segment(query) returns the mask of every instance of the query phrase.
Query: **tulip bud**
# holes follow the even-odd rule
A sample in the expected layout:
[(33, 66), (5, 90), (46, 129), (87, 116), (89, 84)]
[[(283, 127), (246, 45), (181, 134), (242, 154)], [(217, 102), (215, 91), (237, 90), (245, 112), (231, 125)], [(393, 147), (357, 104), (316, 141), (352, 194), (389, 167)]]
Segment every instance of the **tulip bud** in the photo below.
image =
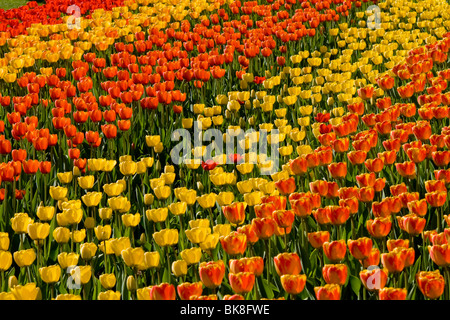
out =
[(197, 189), (201, 192), (203, 192), (204, 188), (203, 184), (199, 181), (197, 183)]
[(127, 287), (128, 291), (130, 291), (132, 292), (137, 290), (137, 284), (135, 279), (134, 276), (130, 275), (127, 279)]
[(179, 172), (179, 176), (181, 180), (184, 180), (185, 176), (184, 172), (180, 169)]
[(272, 75), (270, 71), (268, 70), (266, 70), (265, 73), (265, 78), (270, 78)]
[(249, 125), (253, 126), (255, 123), (255, 119), (253, 116), (249, 118), (248, 121)]
[(239, 126), (245, 128), (245, 126), (246, 122), (244, 118), (240, 118), (239, 121)]
[(146, 242), (146, 237), (145, 233), (142, 233), (140, 237), (140, 240), (141, 244), (147, 243)]
[(95, 222), (94, 218), (90, 217), (86, 218), (86, 219), (84, 223), (85, 228), (88, 229), (93, 229), (95, 226)]
[(255, 98), (256, 96), (256, 92), (253, 88), (250, 92), (250, 96), (251, 98)]
[(9, 288), (13, 288), (17, 285), (19, 284), (17, 279), (16, 276), (13, 275), (9, 277), (8, 282), (8, 286)]
[(225, 111), (225, 115), (226, 119), (230, 119), (232, 114), (231, 113), (228, 109), (226, 110)]
[(250, 100), (246, 100), (248, 101), (245, 101), (244, 105), (247, 110), (250, 110), (251, 108), (251, 104)]
[(156, 163), (155, 167), (158, 172), (160, 172), (162, 167), (161, 164), (160, 160), (159, 159)]
[(151, 206), (149, 205), (153, 204), (154, 200), (154, 196), (151, 194), (145, 194), (144, 197), (144, 204), (148, 206)]

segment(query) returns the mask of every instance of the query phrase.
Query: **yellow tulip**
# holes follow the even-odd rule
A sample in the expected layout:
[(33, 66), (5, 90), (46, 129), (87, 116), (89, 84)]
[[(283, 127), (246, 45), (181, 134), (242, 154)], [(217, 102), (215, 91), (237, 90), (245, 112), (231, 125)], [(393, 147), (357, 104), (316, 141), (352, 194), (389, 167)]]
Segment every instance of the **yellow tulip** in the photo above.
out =
[(73, 179), (73, 175), (72, 171), (68, 171), (70, 172), (63, 172), (57, 173), (57, 177), (61, 184), (67, 184), (71, 183), (72, 179)]
[(187, 209), (187, 203), (185, 202), (177, 202), (169, 205), (168, 207), (172, 214), (176, 216), (185, 214)]
[(122, 251), (131, 247), (131, 242), (129, 237), (121, 237), (117, 239), (117, 238), (110, 239), (110, 245), (112, 252), (113, 253), (117, 256), (120, 256)]
[(46, 283), (56, 283), (60, 278), (61, 274), (61, 270), (60, 266), (56, 265), (51, 266), (39, 268), (39, 273), (42, 280)]
[(88, 261), (92, 259), (95, 255), (97, 251), (97, 245), (94, 243), (91, 242), (89, 243), (90, 242), (81, 244), (80, 248), (80, 252), (82, 259)]
[(197, 244), (203, 242), (210, 233), (211, 235), (211, 230), (208, 226), (208, 228), (201, 227), (197, 227), (191, 229), (185, 230), (185, 234), (189, 241), (195, 244)]
[(63, 244), (68, 242), (70, 238), (70, 229), (69, 229), (65, 227), (58, 227), (54, 229), (52, 234), (54, 239), (55, 239), (58, 244)]
[(116, 160), (106, 160), (102, 171), (107, 172), (111, 172), (114, 168), (117, 162)]
[(135, 213), (137, 214), (126, 214), (122, 215), (122, 221), (125, 227), (135, 227), (139, 224), (141, 217), (139, 213)]
[(50, 225), (47, 223), (40, 223), (36, 222), (38, 223), (32, 223), (28, 225), (27, 232), (31, 239), (34, 240), (42, 240), (46, 238), (49, 234), (50, 229)]
[(107, 184), (103, 185), (103, 189), (104, 191), (108, 196), (109, 197), (115, 197), (119, 195), (123, 190), (124, 189), (122, 184), (120, 183), (109, 183), (111, 184)]
[(99, 171), (103, 171), (104, 168), (107, 160), (103, 158), (99, 158), (101, 159), (88, 159), (88, 169), (91, 171), (97, 172)]
[(147, 168), (151, 168), (153, 166), (154, 162), (154, 158), (152, 157), (145, 157), (141, 159), (141, 162), (145, 163), (145, 164)]
[(21, 250), (14, 252), (14, 260), (16, 264), (20, 267), (27, 267), (33, 264), (33, 263), (36, 258), (36, 254), (34, 250), (35, 249), (28, 249), (26, 250)]
[(103, 241), (109, 239), (111, 235), (112, 230), (110, 225), (106, 225), (104, 226), (98, 226), (95, 228), (94, 229), (96, 237), (99, 241)]
[(93, 187), (95, 180), (94, 176), (92, 175), (88, 175), (86, 176), (78, 177), (78, 185), (83, 189), (90, 189)]
[(86, 230), (84, 229), (80, 229), (82, 230), (76, 230), (72, 232), (71, 233), (70, 237), (72, 238), (75, 243), (81, 243), (86, 237)]
[(91, 207), (98, 206), (102, 198), (102, 193), (100, 192), (89, 192), (82, 196), (82, 200), (87, 207)]
[(100, 292), (98, 295), (98, 300), (121, 300), (121, 293), (118, 291), (116, 291), (108, 290), (104, 292)]
[(78, 264), (79, 256), (78, 254), (72, 252), (72, 253), (63, 252), (58, 255), (58, 262), (61, 268), (64, 269), (65, 269), (71, 266), (75, 266)]
[(133, 161), (132, 160), (132, 156), (130, 155), (123, 155), (119, 157), (119, 164), (123, 162)]
[(105, 273), (105, 274), (100, 275), (99, 279), (101, 284), (104, 289), (108, 290), (114, 287), (116, 283), (116, 278), (114, 273), (110, 273), (110, 274)]
[(231, 225), (229, 224), (218, 224), (213, 227), (213, 233), (219, 234), (219, 236), (227, 236), (231, 231)]
[(191, 229), (198, 228), (209, 228), (210, 226), (210, 220), (208, 219), (197, 219), (193, 220), (190, 220), (189, 222), (189, 226)]
[(224, 206), (228, 205), (234, 201), (234, 196), (233, 192), (220, 192), (216, 197), (216, 201), (218, 202), (220, 206)]
[(157, 244), (161, 247), (170, 246), (172, 246), (178, 243), (178, 230), (176, 229), (162, 229), (161, 231), (153, 233), (153, 238)]
[(258, 204), (261, 203), (261, 198), (264, 194), (262, 192), (258, 191), (254, 191), (254, 192), (244, 194), (244, 200), (249, 206), (253, 206)]
[(18, 285), (13, 288), (11, 288), (11, 291), (14, 296), (16, 300), (41, 300), (42, 298), (42, 294), (40, 288), (36, 286), (36, 283), (28, 283), (25, 285)]
[(133, 175), (136, 173), (137, 169), (137, 163), (133, 161), (124, 161), (119, 164), (120, 171), (123, 175), (128, 176)]
[(0, 251), (8, 251), (10, 243), (9, 234), (5, 232), (0, 232)]
[[(113, 238), (111, 239), (109, 239), (100, 243), (99, 242), (98, 248), (101, 251), (105, 254), (107, 255), (111, 255), (115, 253), (114, 252), (112, 249), (111, 243), (116, 239)], [(120, 256), (120, 251), (119, 254)]]
[(0, 251), (0, 271), (5, 271), (9, 269), (12, 263), (12, 254), (8, 251)]
[(92, 275), (92, 271), (91, 266), (87, 265), (88, 266), (77, 266), (73, 268), (70, 270), (70, 274), (76, 284), (80, 284), (83, 285), (87, 284), (90, 280)]
[(127, 266), (132, 267), (136, 267), (144, 262), (144, 251), (142, 247), (134, 248), (129, 247), (129, 248), (122, 250), (121, 253), (122, 258)]
[(42, 221), (51, 221), (55, 213), (55, 207), (51, 206), (46, 206), (48, 207), (42, 206), (42, 202), (37, 209), (37, 214), (38, 218)]
[(28, 227), (29, 224), (33, 223), (33, 220), (25, 213), (15, 213), (14, 217), (12, 218), (11, 219), (11, 226), (15, 233), (27, 233)]
[(146, 143), (148, 147), (155, 147), (160, 141), (160, 136), (158, 135), (154, 135), (156, 136), (147, 136), (145, 137)]
[(219, 234), (215, 233), (212, 233), (207, 236), (204, 241), (199, 244), (200, 248), (205, 251), (209, 251), (215, 249), (219, 241)]
[(171, 188), (168, 186), (159, 186), (153, 189), (154, 192), (156, 197), (160, 200), (164, 200), (168, 198), (170, 196), (171, 192)]
[(167, 219), (168, 213), (168, 208), (158, 208), (156, 209), (152, 209), (146, 210), (146, 215), (147, 219), (152, 221), (156, 223), (165, 221)]
[(169, 173), (165, 173), (161, 174), (161, 179), (163, 179), (165, 184), (168, 185), (174, 184), (173, 183), (175, 179), (176, 175), (176, 174), (172, 172), (167, 172)]
[(110, 220), (112, 217), (113, 210), (110, 208), (106, 207), (104, 208), (100, 208), (99, 211), (99, 217), (103, 220)]
[(147, 268), (155, 268), (159, 266), (160, 264), (160, 256), (159, 252), (155, 251), (153, 252), (145, 252), (144, 257), (144, 261)]
[(120, 196), (116, 196), (118, 197), (112, 197), (108, 199), (108, 204), (111, 209), (115, 211), (119, 211), (124, 209), (126, 207), (128, 199), (126, 197)]
[(180, 254), (182, 259), (187, 263), (187, 265), (197, 264), (200, 261), (202, 253), (200, 248), (194, 247), (192, 248), (183, 250)]
[(172, 273), (177, 277), (181, 277), (186, 275), (187, 273), (187, 264), (185, 260), (177, 260), (172, 263)]
[(68, 294), (60, 294), (56, 296), (55, 300), (64, 300), (62, 301), (71, 300), (82, 300), (80, 295)]
[(150, 294), (151, 286), (149, 286), (147, 287), (141, 288), (136, 290), (138, 300), (150, 300)]
[(196, 199), (200, 206), (204, 209), (212, 208), (215, 204), (216, 200), (216, 194), (213, 193), (209, 193), (196, 198)]

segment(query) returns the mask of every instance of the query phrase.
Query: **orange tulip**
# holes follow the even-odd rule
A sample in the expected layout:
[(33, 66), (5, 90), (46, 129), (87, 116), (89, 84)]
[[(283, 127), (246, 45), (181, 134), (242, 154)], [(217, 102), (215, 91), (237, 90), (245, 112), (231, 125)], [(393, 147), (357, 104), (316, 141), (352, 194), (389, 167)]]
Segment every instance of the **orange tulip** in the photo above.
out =
[(224, 215), (229, 222), (233, 225), (239, 225), (243, 223), (245, 219), (245, 207), (243, 202), (235, 202), (227, 206), (223, 206), (222, 209)]
[(163, 284), (152, 286), (150, 290), (150, 300), (175, 300), (176, 298), (176, 294), (174, 285), (166, 283), (161, 283)]
[(273, 258), (275, 266), (276, 271), (279, 276), (286, 274), (295, 275), (297, 275), (301, 272), (302, 268), (300, 258), (297, 253), (281, 253), (279, 254)]
[(189, 300), (190, 297), (195, 295), (199, 296), (202, 295), (203, 288), (201, 287), (203, 286), (202, 282), (188, 283), (190, 282), (185, 282), (177, 286), (178, 297), (179, 296), (181, 300)]
[(428, 249), (430, 256), (434, 263), (440, 267), (446, 267), (450, 265), (450, 248), (448, 244), (444, 244), (442, 245), (438, 245), (428, 246)]
[(344, 264), (326, 264), (322, 269), (322, 274), (324, 279), (327, 284), (333, 284), (344, 285), (347, 279), (348, 273), (348, 269), (346, 265)]
[(343, 179), (347, 174), (347, 166), (346, 162), (341, 162), (337, 163), (332, 163), (328, 165), (328, 170), (333, 178), (336, 179)]
[(426, 199), (421, 199), (423, 200), (414, 200), (407, 203), (407, 205), (409, 212), (416, 215), (420, 217), (424, 217), (426, 215), (427, 211), (428, 208)]
[(410, 179), (415, 179), (416, 175), (416, 167), (414, 162), (410, 161), (406, 161), (402, 163), (396, 163), (395, 166), (398, 173), (403, 177)]
[(276, 182), (275, 181), (275, 186), (276, 186), (280, 193), (285, 194), (283, 195), (289, 194), (294, 192), (296, 188), (295, 181), (296, 180), (292, 177), (287, 179), (282, 179)]
[(348, 219), (350, 215), (350, 211), (348, 207), (334, 206), (329, 206), (330, 210), (328, 214), (329, 214), (329, 219), (331, 224), (336, 225), (341, 225), (345, 223)]
[(407, 239), (391, 239), (387, 241), (387, 248), (389, 252), (395, 249), (396, 248), (405, 248), (405, 249), (409, 248), (409, 240)]
[(326, 256), (332, 263), (338, 262), (344, 259), (346, 252), (346, 245), (344, 240), (337, 240), (339, 241), (325, 242), (323, 244), (323, 249)]
[(335, 284), (327, 284), (324, 286), (318, 287), (314, 287), (315, 294), (317, 300), (340, 300), (340, 296), (341, 290), (339, 285)]
[(276, 209), (276, 206), (274, 202), (268, 202), (266, 203), (262, 203), (254, 206), (254, 209), (256, 217), (261, 218), (271, 218), (273, 214), (273, 213)]
[(354, 240), (349, 239), (347, 243), (350, 252), (353, 257), (358, 260), (362, 260), (368, 257), (369, 256), (372, 249), (372, 239), (365, 237), (363, 237), (358, 239)]
[(271, 218), (255, 218), (253, 219), (252, 220), (252, 224), (256, 233), (257, 237), (264, 240), (269, 239), (274, 233), (277, 226), (276, 221)]
[(236, 255), (243, 254), (245, 251), (247, 246), (246, 235), (235, 231), (225, 236), (220, 237), (220, 242), (225, 252), (229, 255)]
[(445, 204), (447, 196), (447, 192), (445, 191), (437, 191), (435, 192), (427, 193), (425, 194), (425, 198), (428, 204), (433, 207), (441, 207)]
[(323, 243), (328, 242), (330, 238), (330, 233), (327, 231), (317, 231), (319, 232), (314, 232), (308, 233), (308, 240), (312, 247), (316, 248), (317, 249), (322, 247)]
[(296, 200), (290, 201), (291, 206), (295, 215), (301, 218), (304, 218), (312, 214), (312, 202), (311, 198), (307, 197), (303, 197), (301, 198)]
[(376, 265), (375, 266), (379, 265), (380, 261), (380, 253), (379, 249), (373, 247), (368, 257), (362, 260), (362, 264), (364, 268), (368, 268), (370, 266)]
[(425, 272), (427, 271), (421, 271), (416, 274), (416, 281), (418, 286), (420, 290), (424, 296), (430, 299), (436, 299), (440, 297), (443, 293), (445, 288), (445, 281), (443, 276), (441, 275), (439, 269), (434, 271)]
[(378, 217), (374, 219), (375, 220), (370, 219), (366, 221), (366, 227), (370, 235), (375, 238), (382, 238), (387, 236), (391, 230), (392, 223), (391, 220), (390, 215), (389, 217), (382, 218), (384, 217)]
[(406, 300), (407, 292), (408, 291), (404, 288), (397, 288), (385, 287), (379, 290), (379, 299), (382, 300)]
[(219, 286), (222, 282), (223, 278), (225, 274), (225, 266), (222, 260), (214, 261), (204, 262), (200, 263), (199, 268), (199, 272), (200, 278), (203, 284), (208, 288), (213, 289)]
[(385, 268), (391, 273), (395, 273), (403, 271), (405, 264), (407, 256), (407, 249), (398, 248), (394, 248), (393, 250), (387, 253), (385, 253), (381, 254), (381, 260), (384, 267)]
[(233, 291), (237, 294), (245, 294), (251, 291), (254, 285), (255, 281), (255, 277), (254, 273), (248, 272), (241, 272), (237, 273), (229, 273), (229, 282)]
[(303, 290), (305, 286), (307, 277), (305, 276), (307, 275), (297, 275), (283, 274), (280, 279), (283, 289), (289, 294), (296, 295), (300, 294)]
[(369, 291), (376, 291), (381, 289), (384, 288), (387, 282), (388, 278), (388, 273), (387, 269), (382, 269), (376, 268), (369, 270), (367, 269), (360, 271), (360, 277), (361, 281), (366, 289)]
[(256, 256), (255, 257), (251, 257), (247, 258), (247, 257), (239, 259), (233, 259), (229, 260), (229, 264), (230, 272), (235, 273), (246, 272), (250, 272), (255, 274), (255, 276), (259, 276), (263, 273), (264, 265), (264, 261), (262, 257)]
[(280, 228), (287, 228), (291, 226), (295, 219), (295, 215), (293, 210), (277, 210), (273, 212), (272, 216), (275, 221)]

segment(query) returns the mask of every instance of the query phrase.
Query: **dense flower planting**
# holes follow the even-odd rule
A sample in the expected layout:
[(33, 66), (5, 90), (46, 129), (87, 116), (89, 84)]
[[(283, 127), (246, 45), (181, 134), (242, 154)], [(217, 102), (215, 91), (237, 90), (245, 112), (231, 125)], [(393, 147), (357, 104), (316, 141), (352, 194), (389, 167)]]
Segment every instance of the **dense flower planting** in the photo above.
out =
[[(261, 299), (336, 300), (450, 299), (450, 219), (447, 187), (450, 183), (449, 61), (450, 37), (450, 6), (445, 0), (393, 1), (345, 1), (339, 0), (177, 1), (135, 0), (83, 1), (51, 0), (40, 6), (34, 2), (17, 9), (0, 12), (0, 213), (0, 299), (115, 300), (250, 300)], [(209, 152), (210, 141), (198, 147), (193, 139), (196, 133), (218, 128), (225, 142), (237, 141), (224, 155), (213, 151), (211, 159), (201, 158)], [(178, 128), (189, 132), (188, 154), (175, 164)], [(269, 153), (257, 152), (253, 145), (267, 140)]]

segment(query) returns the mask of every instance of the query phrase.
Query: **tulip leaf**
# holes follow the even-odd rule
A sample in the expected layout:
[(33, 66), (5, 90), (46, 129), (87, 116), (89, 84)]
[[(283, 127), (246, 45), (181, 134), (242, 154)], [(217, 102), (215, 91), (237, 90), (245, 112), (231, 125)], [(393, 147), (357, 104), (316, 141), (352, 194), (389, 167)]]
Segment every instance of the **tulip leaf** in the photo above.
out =
[(360, 279), (359, 279), (353, 275), (350, 275), (350, 277), (349, 281), (352, 289), (355, 294), (358, 295), (360, 291), (361, 286), (361, 282)]
[(274, 296), (273, 290), (272, 290), (270, 285), (266, 279), (264, 279), (260, 278), (262, 283), (263, 288), (266, 293), (268, 299), (272, 299)]

